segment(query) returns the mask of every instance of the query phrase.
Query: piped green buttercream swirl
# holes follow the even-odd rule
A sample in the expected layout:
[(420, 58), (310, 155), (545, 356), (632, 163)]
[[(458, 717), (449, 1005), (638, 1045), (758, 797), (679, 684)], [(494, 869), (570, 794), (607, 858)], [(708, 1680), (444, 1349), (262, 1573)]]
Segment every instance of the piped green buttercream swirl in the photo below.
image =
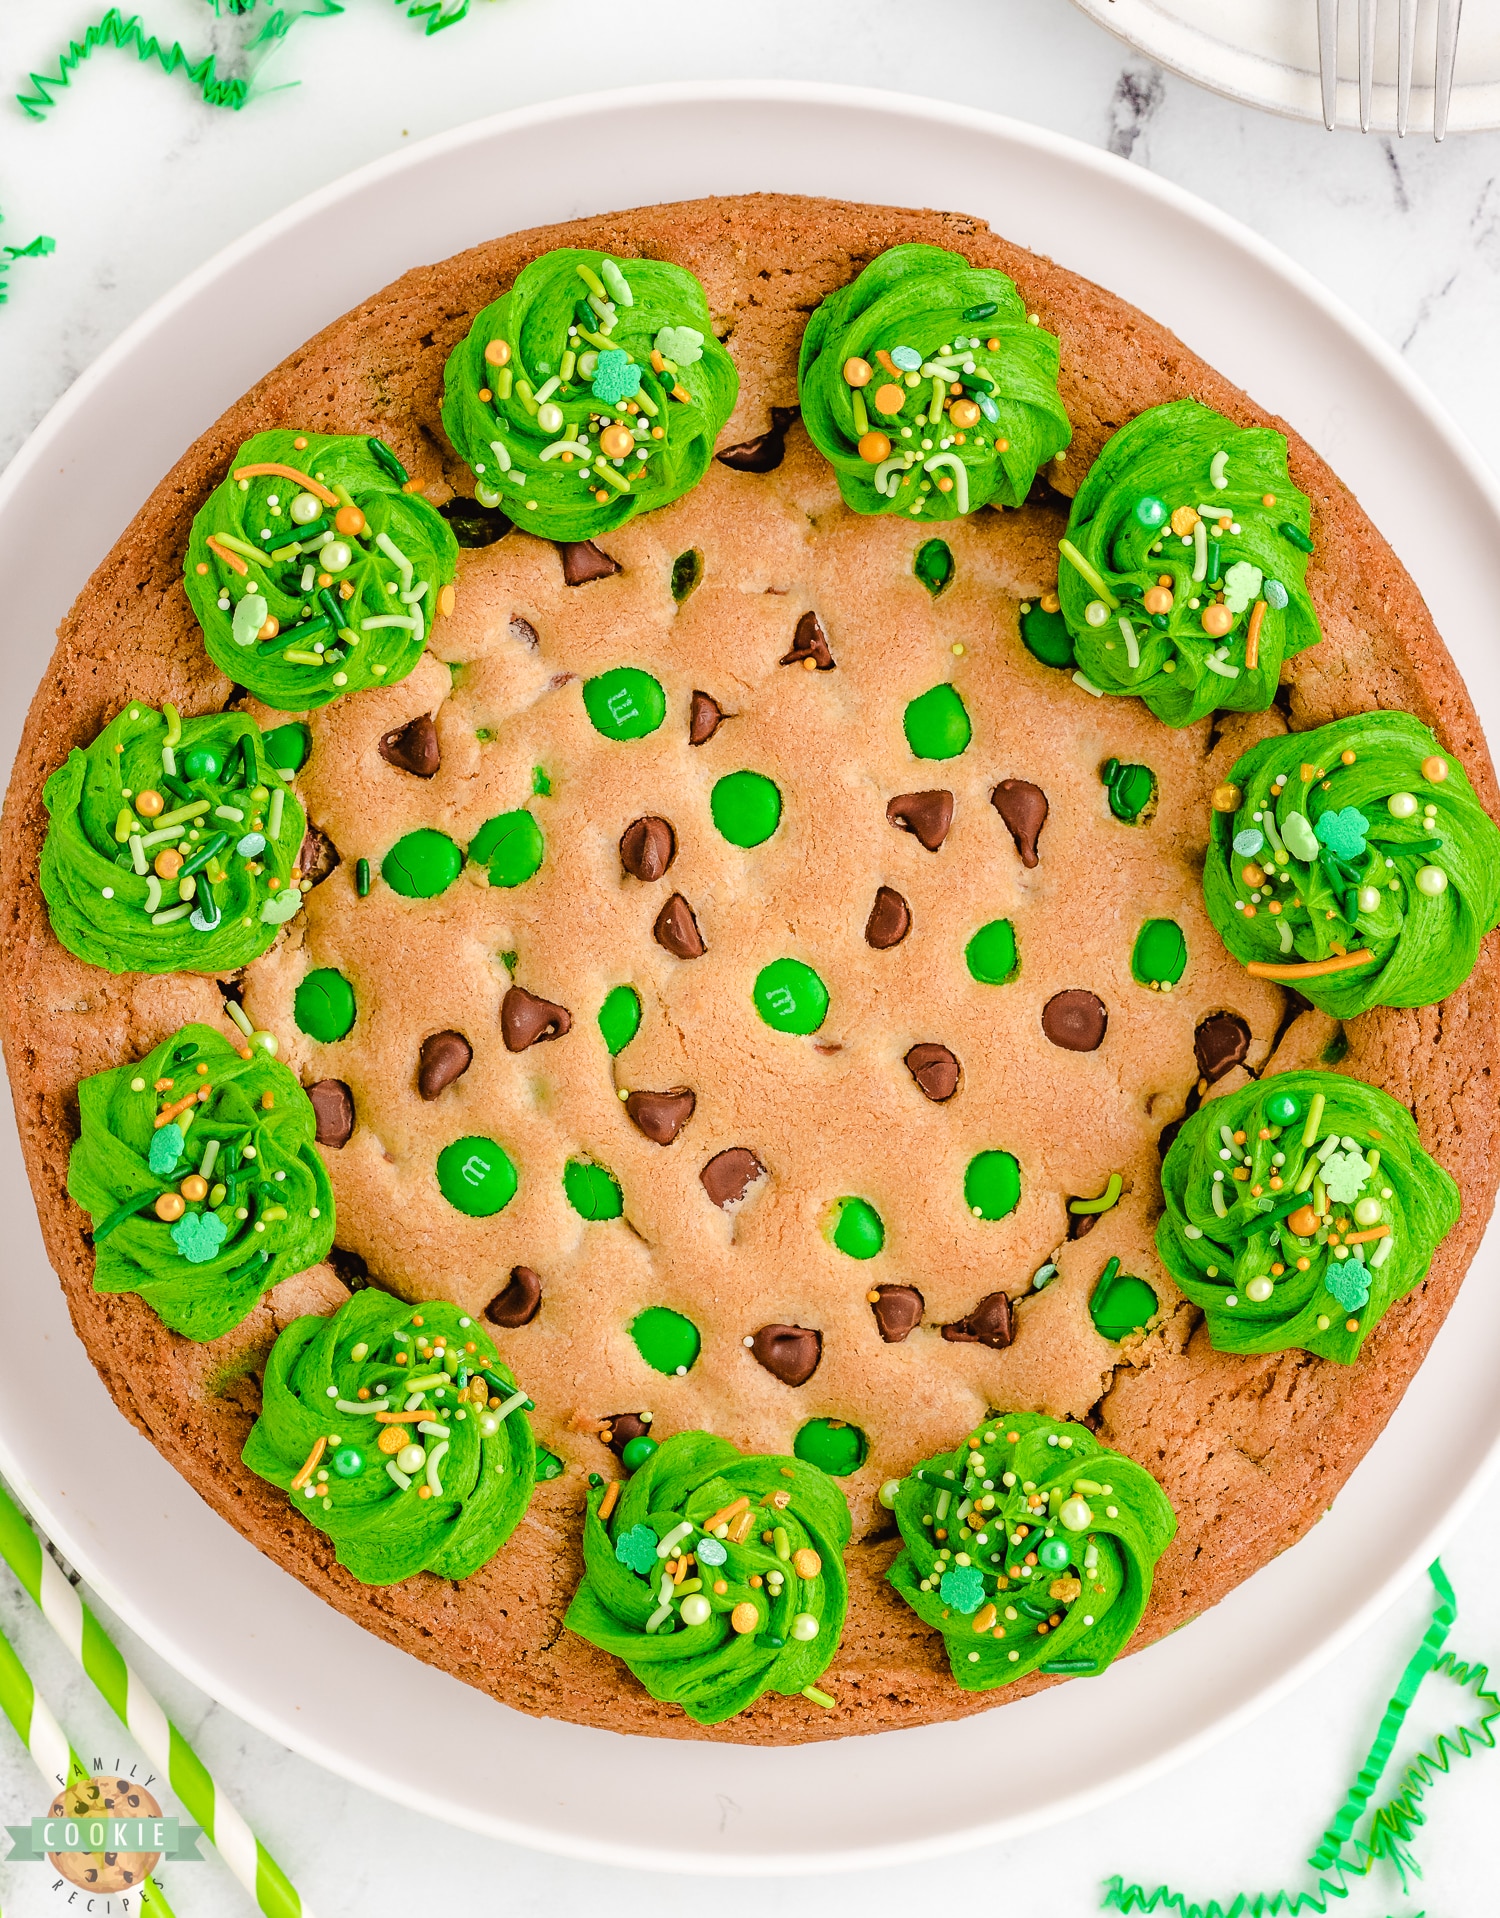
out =
[[(302, 902), (291, 876), (306, 831), (303, 810), (265, 753), (259, 728), (237, 710), (185, 719), (134, 703), (117, 715), (86, 749), (75, 749), (47, 781), (43, 796), (51, 818), (39, 865), (52, 928), (63, 945), (86, 962), (115, 972), (234, 971), (264, 953)], [(153, 872), (154, 861), (169, 847), (181, 856), (183, 876), (162, 878)]]
[[(794, 1458), (742, 1454), (729, 1442), (701, 1431), (670, 1437), (628, 1481), (607, 1523), (598, 1516), (604, 1487), (588, 1494), (584, 1536), (585, 1575), (565, 1617), (567, 1629), (624, 1661), (654, 1698), (677, 1704), (699, 1724), (720, 1724), (770, 1689), (790, 1697), (815, 1684), (837, 1649), (848, 1602), (842, 1555), (852, 1529), (846, 1499), (827, 1474)], [(674, 1585), (664, 1566), (686, 1553), (696, 1554), (688, 1577)], [(703, 1527), (723, 1514), (712, 1533)], [(701, 1623), (688, 1621), (706, 1607)]]
[[(357, 1293), (330, 1316), (301, 1316), (281, 1332), (265, 1368), (262, 1411), (243, 1446), (243, 1461), (262, 1478), (286, 1490), (295, 1509), (331, 1539), (339, 1562), (364, 1584), (387, 1585), (424, 1571), (458, 1581), (480, 1569), (508, 1539), (528, 1506), (536, 1477), (536, 1445), (513, 1376), (482, 1327), (446, 1300), (412, 1306), (373, 1287)], [(382, 1452), (380, 1435), (398, 1428), (411, 1452)], [(403, 1423), (380, 1416), (409, 1410), (423, 1416)]]
[(508, 292), (483, 310), (447, 361), (442, 418), (448, 435), (473, 472), (481, 505), (502, 507), (525, 531), (558, 541), (583, 542), (682, 496), (702, 479), (738, 393), (737, 369), (715, 335), (702, 286), (691, 273), (666, 261), (614, 258), (592, 250), (564, 248), (547, 253), (523, 269)]
[[(1068, 445), (1072, 431), (1057, 391), (1059, 348), (1055, 337), (1031, 322), (1014, 283), (1000, 271), (972, 267), (959, 253), (909, 243), (881, 253), (853, 282), (823, 299), (806, 327), (799, 355), (799, 388), (804, 424), (814, 444), (835, 469), (844, 503), (861, 513), (903, 513), (929, 521), (956, 519), (989, 503), (1017, 507), (1025, 501), (1039, 467)], [(862, 385), (850, 384), (845, 370), (853, 360)], [(953, 406), (963, 406), (968, 425), (952, 420)], [(900, 410), (884, 410), (881, 399), (900, 400)], [(889, 441), (888, 452), (871, 442), (871, 434)]]
[[(138, 1292), (170, 1329), (194, 1340), (213, 1340), (240, 1324), (269, 1286), (322, 1260), (334, 1240), (334, 1200), (315, 1138), (315, 1111), (293, 1074), (257, 1045), (247, 1059), (216, 1030), (190, 1023), (141, 1059), (83, 1079), (78, 1088), (81, 1131), (69, 1158), (68, 1191), (93, 1220), (97, 1292)], [(186, 1198), (181, 1217), (163, 1220), (153, 1208), (159, 1195), (174, 1194), (196, 1174), (209, 1188), (201, 1198)], [(164, 1125), (157, 1118), (180, 1107)]]
[[(1274, 700), (1282, 662), (1315, 643), (1321, 635), (1305, 582), (1310, 521), (1308, 500), (1289, 480), (1285, 436), (1266, 428), (1243, 429), (1198, 401), (1182, 400), (1149, 409), (1124, 426), (1105, 444), (1074, 500), (1061, 552), (1058, 592), (1079, 668), (1095, 689), (1138, 696), (1167, 724), (1188, 725), (1216, 709), (1263, 711)], [(1149, 611), (1143, 601), (1170, 578), (1168, 610)], [(1255, 665), (1247, 665), (1253, 621)]]
[(1479, 803), (1459, 762), (1440, 748), (1431, 732), (1408, 713), (1374, 711), (1340, 720), (1313, 731), (1264, 739), (1238, 761), (1227, 782), (1241, 795), (1234, 811), (1214, 811), (1204, 881), (1207, 910), (1230, 952), (1243, 963), (1295, 966), (1362, 951), (1375, 958), (1348, 970), (1284, 980), (1334, 1017), (1349, 1018), (1378, 1005), (1415, 1006), (1438, 1002), (1461, 987), (1476, 963), (1480, 941), (1500, 920), (1500, 834)]
[(957, 1450), (927, 1460), (899, 1484), (894, 1508), (904, 1547), (886, 1576), (919, 1617), (942, 1635), (956, 1682), (966, 1690), (991, 1690), (1037, 1671), (1087, 1675), (1101, 1673), (1126, 1646), (1146, 1607), (1156, 1563), (1176, 1533), (1176, 1517), (1160, 1486), (1146, 1468), (1101, 1444), (1086, 1427), (1034, 1414), (991, 1414)]
[[(452, 530), (430, 503), (403, 490), (404, 468), (379, 439), (274, 430), (256, 434), (241, 447), (228, 472), (193, 520), (184, 580), (211, 659), (231, 678), (278, 711), (317, 709), (346, 692), (402, 681), (415, 666), (455, 573), (457, 548)], [(269, 619), (278, 623), (273, 636), (260, 638)], [(334, 523), (343, 511), (347, 532)]]
[(1342, 1074), (1299, 1072), (1276, 1075), (1211, 1101), (1188, 1118), (1169, 1150), (1161, 1175), (1166, 1208), (1157, 1226), (1157, 1252), (1182, 1292), (1204, 1312), (1212, 1344), (1226, 1353), (1269, 1353), (1298, 1347), (1349, 1364), (1386, 1310), (1423, 1280), (1436, 1247), (1460, 1215), (1459, 1192), (1452, 1178), (1421, 1147), (1411, 1114), (1386, 1093)]

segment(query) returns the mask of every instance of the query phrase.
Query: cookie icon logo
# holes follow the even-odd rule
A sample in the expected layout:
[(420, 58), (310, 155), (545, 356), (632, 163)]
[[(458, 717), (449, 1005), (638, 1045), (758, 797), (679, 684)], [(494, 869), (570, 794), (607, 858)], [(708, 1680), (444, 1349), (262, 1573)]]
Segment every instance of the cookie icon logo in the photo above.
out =
[[(127, 1778), (105, 1774), (65, 1787), (53, 1800), (48, 1813), (49, 1830), (62, 1844), (86, 1843), (97, 1836), (108, 1840), (112, 1830), (133, 1829), (141, 1822), (162, 1819), (161, 1807), (149, 1790)], [(47, 1860), (68, 1883), (95, 1893), (123, 1893), (139, 1887), (162, 1859), (162, 1850), (126, 1852), (107, 1849), (48, 1851)], [(123, 1828), (114, 1821), (131, 1821)]]

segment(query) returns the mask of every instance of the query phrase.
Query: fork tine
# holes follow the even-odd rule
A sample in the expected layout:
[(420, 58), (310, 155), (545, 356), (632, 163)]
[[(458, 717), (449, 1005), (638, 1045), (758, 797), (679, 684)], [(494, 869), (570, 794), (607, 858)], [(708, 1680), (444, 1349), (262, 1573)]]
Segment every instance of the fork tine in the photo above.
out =
[(1443, 141), (1447, 129), (1463, 0), (1440, 0), (1437, 27), (1437, 49), (1434, 85), (1433, 132), (1435, 141)]
[(1335, 130), (1337, 115), (1338, 55), (1338, 0), (1318, 0), (1318, 29), (1322, 108), (1325, 127), (1330, 131)]
[(1398, 62), (1397, 137), (1405, 138), (1408, 126), (1418, 0), (1400, 0)]
[(1360, 0), (1359, 13), (1358, 76), (1360, 125), (1362, 133), (1370, 131), (1376, 36), (1376, 0)]

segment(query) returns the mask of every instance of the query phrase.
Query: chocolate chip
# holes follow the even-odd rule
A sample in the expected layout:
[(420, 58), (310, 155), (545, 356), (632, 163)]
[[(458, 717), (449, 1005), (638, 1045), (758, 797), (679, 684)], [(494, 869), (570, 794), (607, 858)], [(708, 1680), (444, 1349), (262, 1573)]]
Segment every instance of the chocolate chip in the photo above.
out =
[(651, 1419), (632, 1412), (627, 1412), (608, 1416), (603, 1422), (604, 1428), (600, 1435), (606, 1445), (618, 1456), (622, 1454), (625, 1447), (633, 1438), (650, 1435)]
[(485, 1316), (489, 1321), (505, 1328), (514, 1329), (524, 1326), (537, 1316), (542, 1300), (542, 1282), (538, 1273), (528, 1266), (518, 1265), (512, 1269), (508, 1285), (485, 1307)]
[(1194, 1049), (1201, 1077), (1212, 1083), (1246, 1059), (1251, 1037), (1247, 1023), (1236, 1014), (1219, 1012), (1208, 1016), (1198, 1024), (1194, 1037)]
[(915, 836), (926, 849), (934, 852), (942, 846), (951, 826), (954, 808), (953, 793), (945, 790), (931, 790), (898, 795), (887, 804), (886, 815), (889, 822)]
[(925, 1302), (921, 1293), (913, 1286), (894, 1284), (885, 1284), (876, 1287), (871, 1302), (874, 1315), (882, 1341), (889, 1343), (903, 1342), (921, 1323)]
[(1070, 989), (1057, 994), (1047, 1002), (1040, 1017), (1044, 1033), (1054, 1045), (1075, 1052), (1089, 1052), (1097, 1049), (1105, 1037), (1108, 1015), (1105, 1007), (1094, 993), (1081, 989)]
[(816, 612), (809, 610), (802, 615), (796, 627), (792, 649), (779, 660), (782, 665), (801, 664), (811, 658), (819, 671), (833, 670), (835, 666), (829, 647), (826, 633)]
[(675, 834), (669, 822), (657, 816), (643, 816), (632, 822), (626, 829), (619, 842), (621, 861), (626, 872), (643, 882), (652, 882), (661, 878), (672, 864), (676, 850)]
[(758, 1330), (748, 1344), (754, 1357), (763, 1367), (784, 1384), (795, 1387), (805, 1384), (815, 1371), (820, 1361), (822, 1340), (820, 1332), (786, 1324), (770, 1324)]
[(537, 1043), (562, 1037), (571, 1029), (571, 1014), (563, 1007), (513, 985), (505, 994), (501, 1009), (502, 1036), (508, 1051), (519, 1052)]
[(703, 956), (706, 948), (691, 908), (681, 893), (673, 893), (654, 921), (653, 934), (658, 943), (676, 956), (687, 959)]
[(314, 888), (321, 883), (341, 864), (341, 856), (329, 837), (316, 827), (308, 823), (299, 851), (297, 864), (302, 877), (309, 880)]
[(890, 949), (903, 941), (910, 930), (911, 918), (909, 905), (901, 894), (888, 886), (881, 886), (877, 891), (865, 928), (865, 940), (871, 947), (881, 950)]
[(689, 738), (689, 743), (696, 747), (708, 741), (716, 731), (724, 716), (722, 710), (714, 699), (704, 691), (694, 690), (691, 696)]
[(941, 1328), (942, 1337), (951, 1342), (968, 1342), (979, 1343), (996, 1350), (1004, 1349), (1011, 1343), (1014, 1335), (1013, 1317), (1010, 1299), (1006, 1293), (999, 1291), (984, 1296), (966, 1318)]
[(512, 638), (532, 652), (539, 651), (539, 635), (529, 621), (517, 614), (510, 621), (510, 633)]
[(1098, 1222), (1102, 1215), (1097, 1213), (1074, 1214), (1070, 1211), (1068, 1217), (1068, 1241), (1076, 1241), (1087, 1235)]
[(513, 528), (513, 521), (497, 508), (487, 508), (471, 497), (454, 496), (436, 509), (448, 523), (458, 546), (465, 548), (480, 548), (497, 542)]
[(722, 1209), (727, 1209), (743, 1200), (753, 1184), (765, 1175), (765, 1168), (749, 1148), (728, 1148), (711, 1159), (700, 1172), (700, 1181), (712, 1202)]
[(419, 1052), (417, 1083), (419, 1094), (424, 1101), (431, 1102), (467, 1071), (473, 1056), (472, 1046), (465, 1036), (456, 1030), (446, 1029), (429, 1036), (422, 1042)]
[(1048, 816), (1049, 808), (1045, 793), (1032, 782), (1012, 778), (1002, 780), (992, 792), (991, 801), (1010, 831), (1024, 866), (1029, 869), (1038, 865), (1038, 841)]
[(410, 774), (423, 778), (432, 778), (441, 768), (441, 754), (438, 733), (430, 715), (423, 714), (415, 717), (402, 726), (385, 733), (378, 742), (379, 755), (388, 763)]
[(561, 558), (565, 585), (576, 586), (614, 575), (622, 570), (618, 563), (605, 553), (592, 541), (576, 542), (556, 542)]
[(340, 1148), (346, 1144), (354, 1128), (355, 1114), (351, 1090), (347, 1083), (337, 1079), (324, 1079), (307, 1088), (307, 1095), (313, 1106), (316, 1120), (315, 1138), (319, 1145)]
[(646, 1137), (659, 1145), (670, 1145), (695, 1110), (696, 1098), (692, 1090), (681, 1086), (665, 1092), (632, 1091), (624, 1105), (629, 1118)]
[(779, 467), (785, 457), (785, 434), (790, 423), (797, 417), (799, 409), (771, 406), (771, 425), (768, 430), (755, 438), (725, 449), (716, 455), (719, 462), (736, 471), (765, 474)]
[(942, 1044), (923, 1042), (914, 1046), (906, 1053), (904, 1061), (918, 1087), (930, 1101), (942, 1103), (954, 1096), (959, 1084), (960, 1066), (956, 1056)]

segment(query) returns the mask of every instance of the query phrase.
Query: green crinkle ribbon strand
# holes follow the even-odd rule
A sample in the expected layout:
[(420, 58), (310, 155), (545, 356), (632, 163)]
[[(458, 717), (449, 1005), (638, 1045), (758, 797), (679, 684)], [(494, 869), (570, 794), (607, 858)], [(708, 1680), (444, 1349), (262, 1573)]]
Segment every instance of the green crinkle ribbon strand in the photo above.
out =
[[(1428, 1571), (1439, 1597), (1429, 1623), (1390, 1700), (1363, 1765), (1307, 1863), (1318, 1879), (1312, 1890), (1235, 1894), (1225, 1903), (1215, 1899), (1201, 1904), (1162, 1884), (1150, 1891), (1117, 1875), (1107, 1885), (1101, 1909), (1130, 1913), (1170, 1912), (1178, 1918), (1294, 1918), (1303, 1912), (1327, 1913), (1329, 1900), (1347, 1898), (1354, 1880), (1367, 1876), (1382, 1859), (1398, 1873), (1404, 1893), (1421, 1871), (1410, 1844), (1425, 1822), (1424, 1797), (1439, 1775), (1449, 1774), (1453, 1761), (1495, 1746), (1494, 1720), (1500, 1716), (1500, 1697), (1488, 1688), (1489, 1669), (1443, 1649), (1457, 1616), (1456, 1597), (1439, 1560)], [(1374, 1811), (1364, 1839), (1354, 1836), (1386, 1771), (1408, 1713), (1424, 1682), (1431, 1676), (1447, 1676), (1480, 1707), (1476, 1718), (1440, 1735), (1406, 1767), (1397, 1793)]]

